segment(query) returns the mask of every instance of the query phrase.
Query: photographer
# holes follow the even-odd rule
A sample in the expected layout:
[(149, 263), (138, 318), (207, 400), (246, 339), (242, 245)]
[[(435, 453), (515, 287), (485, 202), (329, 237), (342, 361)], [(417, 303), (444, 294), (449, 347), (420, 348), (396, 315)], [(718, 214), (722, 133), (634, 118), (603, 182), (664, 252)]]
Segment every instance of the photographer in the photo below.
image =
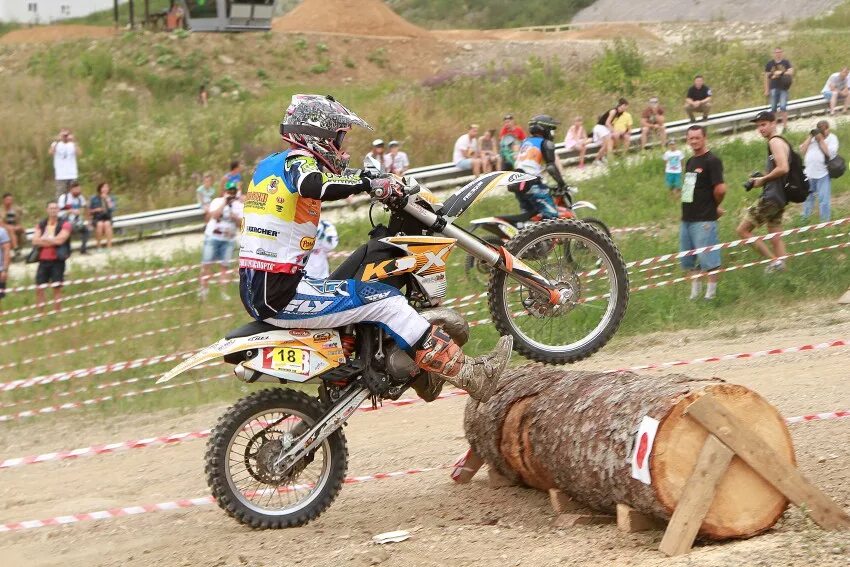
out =
[[(226, 272), (231, 259), (237, 235), (237, 228), (241, 223), (243, 212), (243, 203), (236, 197), (239, 187), (235, 180), (227, 183), (224, 196), (214, 199), (210, 204), (206, 217), (208, 221), (205, 231), (205, 236), (202, 253), (199, 294), (201, 299), (205, 299), (208, 293), (208, 285), (214, 263), (220, 263), (220, 280), (222, 284), (226, 283)], [(230, 298), (223, 290), (222, 295), (225, 300)]]
[[(791, 148), (787, 141), (776, 133), (776, 117), (773, 112), (763, 111), (758, 113), (751, 122), (756, 124), (758, 132), (768, 141), (768, 158), (766, 164), (766, 174), (754, 173), (744, 186), (747, 191), (755, 187), (763, 187), (762, 193), (757, 202), (749, 208), (745, 218), (737, 228), (738, 235), (744, 239), (753, 237), (753, 230), (765, 223), (769, 233), (781, 232), (782, 217), (787, 201), (785, 193), (785, 178), (790, 170), (790, 158)], [(773, 253), (769, 250), (764, 241), (757, 241), (752, 245), (760, 254), (771, 260), (766, 269), (767, 273), (784, 270), (785, 247), (779, 236), (771, 240), (773, 247)]]
[(77, 143), (73, 134), (69, 129), (62, 129), (49, 147), (49, 154), (53, 157), (54, 165), (56, 197), (58, 198), (66, 193), (70, 190), (72, 183), (78, 179), (78, 171), (77, 158), (82, 155), (82, 151)]
[(822, 120), (810, 131), (810, 135), (800, 146), (800, 152), (804, 157), (804, 171), (809, 180), (811, 192), (803, 205), (802, 218), (807, 220), (813, 210), (815, 197), (818, 199), (820, 223), (830, 220), (831, 181), (826, 165), (827, 160), (835, 157), (838, 153), (839, 141), (836, 135), (830, 132), (830, 126), (828, 121)]

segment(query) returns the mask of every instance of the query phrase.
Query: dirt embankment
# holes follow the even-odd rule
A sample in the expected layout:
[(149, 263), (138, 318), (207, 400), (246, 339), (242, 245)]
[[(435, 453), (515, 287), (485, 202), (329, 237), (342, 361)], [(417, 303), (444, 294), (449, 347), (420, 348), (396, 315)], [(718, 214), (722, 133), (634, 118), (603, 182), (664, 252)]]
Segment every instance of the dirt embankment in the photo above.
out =
[(429, 31), (412, 24), (396, 14), (382, 0), (305, 0), (290, 12), (276, 19), (273, 24), (273, 30), (278, 31), (332, 33), (356, 35), (406, 37), (428, 37)]
[(14, 30), (0, 37), (0, 44), (48, 43), (78, 39), (91, 39), (111, 37), (118, 33), (111, 27), (79, 25), (52, 25), (50, 26), (38, 26)]

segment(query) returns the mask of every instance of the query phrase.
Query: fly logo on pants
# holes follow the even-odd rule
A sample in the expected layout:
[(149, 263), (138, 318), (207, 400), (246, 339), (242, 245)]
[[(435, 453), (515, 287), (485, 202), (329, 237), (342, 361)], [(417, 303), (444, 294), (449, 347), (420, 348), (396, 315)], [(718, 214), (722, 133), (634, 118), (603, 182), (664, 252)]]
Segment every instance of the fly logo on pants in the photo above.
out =
[(284, 309), (284, 312), (289, 313), (309, 314), (314, 313), (319, 313), (334, 303), (332, 300), (326, 301), (293, 299)]

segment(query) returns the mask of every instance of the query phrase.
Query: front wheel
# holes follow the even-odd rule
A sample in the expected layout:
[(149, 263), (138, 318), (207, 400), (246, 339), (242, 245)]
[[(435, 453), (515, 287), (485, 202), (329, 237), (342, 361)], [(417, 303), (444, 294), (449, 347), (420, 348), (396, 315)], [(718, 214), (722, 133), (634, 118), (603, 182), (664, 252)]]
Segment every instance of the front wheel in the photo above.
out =
[(239, 522), (254, 528), (281, 528), (301, 526), (318, 517), (335, 499), (343, 483), (348, 461), (347, 444), (341, 429), (333, 433), (315, 450), (286, 472), (275, 466), (276, 457), (291, 446), (319, 420), (324, 412), (318, 400), (298, 391), (278, 388), (261, 390), (238, 401), (220, 418), (208, 442), (205, 460), (206, 478), (218, 505)]
[(514, 349), (529, 359), (544, 363), (559, 364), (575, 362), (588, 357), (601, 348), (613, 337), (625, 314), (629, 296), (629, 282), (625, 264), (618, 249), (606, 234), (582, 221), (559, 219), (539, 222), (524, 229), (507, 243), (506, 249), (560, 290), (566, 301), (557, 306), (551, 305), (548, 297), (513, 280), (507, 272), (494, 270), (489, 283), (489, 308), (494, 323), (500, 334), (511, 334), (514, 338)]

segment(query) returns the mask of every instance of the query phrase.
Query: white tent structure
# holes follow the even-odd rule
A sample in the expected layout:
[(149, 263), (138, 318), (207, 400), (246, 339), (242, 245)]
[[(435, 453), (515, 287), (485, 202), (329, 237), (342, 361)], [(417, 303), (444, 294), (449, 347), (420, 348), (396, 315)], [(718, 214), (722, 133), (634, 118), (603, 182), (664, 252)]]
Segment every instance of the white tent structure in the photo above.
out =
[(270, 29), (275, 10), (276, 0), (181, 0), (186, 10), (186, 20), (189, 28), (195, 31), (235, 31), (266, 30)]

